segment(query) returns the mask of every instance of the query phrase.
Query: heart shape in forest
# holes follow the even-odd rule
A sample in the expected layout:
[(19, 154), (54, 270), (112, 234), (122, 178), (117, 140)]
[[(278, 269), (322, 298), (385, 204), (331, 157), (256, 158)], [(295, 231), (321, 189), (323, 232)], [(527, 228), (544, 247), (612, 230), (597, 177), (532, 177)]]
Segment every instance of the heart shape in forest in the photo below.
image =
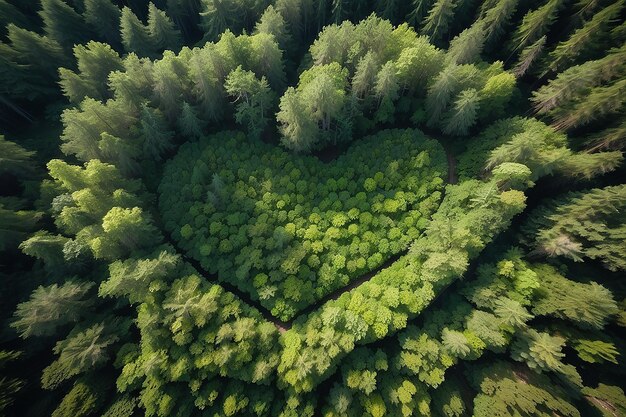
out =
[(206, 271), (217, 274), (220, 280), (237, 286), (282, 320), (289, 320), (300, 310), (381, 265), (388, 259), (401, 252), (422, 232), (439, 204), (447, 159), (441, 145), (418, 130), (387, 130), (357, 141), (345, 153), (327, 164), (314, 157), (289, 153), (278, 147), (247, 139), (241, 132), (224, 132), (182, 145), (175, 157), (166, 164), (159, 190), (159, 206), (167, 229), (180, 248), (198, 261)]

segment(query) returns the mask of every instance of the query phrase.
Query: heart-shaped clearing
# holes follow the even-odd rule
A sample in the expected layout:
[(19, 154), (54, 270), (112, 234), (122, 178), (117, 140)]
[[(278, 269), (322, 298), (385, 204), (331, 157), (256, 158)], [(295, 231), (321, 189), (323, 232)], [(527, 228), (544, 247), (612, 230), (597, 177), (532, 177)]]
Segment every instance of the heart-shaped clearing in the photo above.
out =
[(200, 262), (203, 268), (248, 293), (281, 320), (291, 319), (298, 311), (362, 275), (380, 266), (388, 259), (406, 249), (409, 243), (420, 235), (440, 201), (446, 162), (445, 152), (439, 143), (417, 130), (388, 130), (354, 143), (346, 153), (330, 163), (324, 163), (314, 157), (290, 154), (277, 147), (249, 140), (240, 132), (223, 132), (199, 141), (184, 144), (174, 158), (167, 163), (159, 190), (159, 204), (167, 229), (183, 250)]

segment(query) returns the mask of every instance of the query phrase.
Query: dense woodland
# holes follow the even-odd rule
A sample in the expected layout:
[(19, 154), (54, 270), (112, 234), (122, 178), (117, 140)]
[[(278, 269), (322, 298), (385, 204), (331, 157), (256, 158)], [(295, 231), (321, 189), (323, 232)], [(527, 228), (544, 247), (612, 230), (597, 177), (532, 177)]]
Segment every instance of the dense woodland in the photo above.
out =
[(626, 117), (626, 0), (4, 0), (0, 2), (0, 417), (216, 417), (220, 416), (331, 417), (523, 417), (626, 417), (626, 281)]

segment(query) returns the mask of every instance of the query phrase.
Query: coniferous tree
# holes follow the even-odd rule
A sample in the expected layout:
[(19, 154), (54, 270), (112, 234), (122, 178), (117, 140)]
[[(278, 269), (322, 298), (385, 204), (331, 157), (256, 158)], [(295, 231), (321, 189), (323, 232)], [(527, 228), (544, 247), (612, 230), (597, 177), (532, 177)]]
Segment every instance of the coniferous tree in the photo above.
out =
[(200, 138), (202, 135), (202, 129), (206, 123), (197, 116), (197, 112), (191, 104), (184, 102), (182, 106), (181, 114), (178, 120), (178, 126), (181, 131), (185, 136), (195, 138)]
[(519, 78), (525, 75), (534, 63), (536, 63), (538, 59), (543, 52), (546, 44), (547, 37), (545, 35), (531, 45), (523, 49), (520, 54), (518, 61), (513, 68), (512, 72)]
[(535, 10), (529, 12), (523, 17), (522, 21), (515, 31), (512, 41), (513, 45), (511, 49), (515, 51), (524, 49), (530, 45), (535, 43), (540, 39), (545, 36), (549, 29), (556, 19), (559, 11), (564, 5), (563, 0), (550, 0)]
[(23, 338), (34, 336), (42, 336), (54, 334), (60, 326), (77, 321), (87, 313), (93, 302), (88, 293), (93, 286), (90, 282), (85, 283), (69, 281), (64, 282), (61, 286), (54, 284), (47, 287), (39, 286), (31, 295), (29, 300), (18, 305), (15, 315), (15, 319), (11, 324)]
[(164, 11), (160, 10), (151, 2), (148, 9), (148, 18), (147, 27), (154, 46), (158, 51), (169, 50), (176, 52), (179, 50), (182, 44), (182, 40), (180, 32), (175, 26), (171, 19), (168, 17)]
[(127, 52), (133, 52), (141, 57), (155, 57), (157, 48), (152, 38), (148, 29), (137, 17), (129, 7), (123, 7), (120, 20), (120, 29), (122, 44)]
[(453, 108), (444, 125), (443, 130), (444, 133), (450, 135), (466, 135), (469, 133), (469, 129), (476, 123), (477, 115), (480, 106), (479, 101), (480, 101), (478, 93), (475, 89), (468, 89), (460, 92), (456, 99), (455, 99)]
[(540, 114), (548, 114), (558, 112), (561, 107), (567, 108), (568, 104), (579, 100), (589, 94), (592, 88), (606, 83), (621, 77), (626, 71), (626, 47), (622, 46), (621, 48), (612, 50), (609, 54), (602, 58), (571, 67), (560, 73), (552, 80), (534, 92), (532, 99), (535, 110)]
[(121, 44), (120, 30), (116, 29), (120, 27), (120, 18), (121, 12), (119, 8), (109, 0), (84, 0), (84, 6), (85, 10), (83, 16), (86, 24), (90, 26), (99, 37), (98, 38), (115, 47)]
[(485, 33), (485, 43), (492, 46), (496, 40), (500, 37), (505, 30), (505, 28), (516, 9), (519, 0), (499, 0), (497, 1), (487, 1), (483, 3), (479, 19), (475, 24), (481, 23)]
[(102, 100), (107, 98), (109, 94), (107, 85), (109, 73), (123, 69), (122, 61), (118, 54), (109, 45), (97, 42), (91, 41), (85, 46), (77, 44), (74, 48), (74, 55), (77, 61), (78, 67), (78, 73), (66, 68), (59, 68), (60, 79), (59, 83), (64, 93), (72, 103), (78, 103), (86, 97)]
[(436, 42), (448, 33), (457, 3), (456, 0), (436, 0), (429, 12), (426, 18), (422, 29), (422, 33), (429, 36), (431, 42)]
[(55, 40), (64, 48), (68, 51), (72, 49), (75, 45), (85, 43), (90, 37), (91, 32), (82, 17), (69, 5), (62, 0), (41, 0), (41, 10), (39, 14), (43, 21), (45, 34), (50, 38)]
[(226, 91), (234, 100), (236, 108), (235, 119), (237, 123), (245, 125), (249, 136), (255, 139), (259, 138), (269, 122), (268, 114), (274, 100), (274, 95), (269, 86), (265, 77), (258, 79), (252, 71), (244, 71), (240, 65), (227, 76), (225, 83), (225, 87)]
[(449, 64), (454, 64), (458, 65), (465, 64), (474, 63), (480, 60), (480, 55), (484, 45), (485, 39), (484, 30), (481, 24), (475, 24), (465, 30), (451, 40), (446, 56), (446, 62)]
[(608, 31), (613, 22), (617, 19), (624, 6), (624, 0), (618, 0), (597, 13), (587, 22), (582, 27), (578, 29), (566, 40), (559, 43), (556, 47), (549, 55), (547, 65), (547, 69), (554, 72), (561, 70), (576, 61), (592, 47), (598, 47), (608, 35)]

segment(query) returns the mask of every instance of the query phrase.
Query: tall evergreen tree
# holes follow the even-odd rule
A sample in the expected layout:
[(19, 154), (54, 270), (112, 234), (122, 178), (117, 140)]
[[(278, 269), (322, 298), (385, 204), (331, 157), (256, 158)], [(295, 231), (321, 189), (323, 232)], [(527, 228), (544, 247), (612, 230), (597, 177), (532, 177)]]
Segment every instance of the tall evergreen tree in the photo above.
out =
[(175, 26), (171, 19), (168, 17), (164, 11), (160, 10), (150, 1), (148, 9), (148, 23), (147, 25), (150, 36), (152, 39), (152, 43), (159, 51), (170, 50), (177, 52), (182, 45), (182, 40), (180, 32)]
[(156, 46), (147, 27), (140, 21), (130, 8), (124, 7), (122, 10), (120, 21), (120, 28), (122, 43), (127, 52), (133, 52), (142, 57), (156, 57)]
[(624, 0), (618, 0), (597, 13), (580, 28), (575, 31), (568, 39), (559, 43), (556, 47), (549, 55), (547, 62), (547, 69), (554, 72), (559, 71), (577, 61), (593, 47), (596, 52), (602, 49), (601, 44), (606, 41), (609, 34), (609, 30), (619, 16), (625, 4)]
[(43, 21), (45, 34), (50, 38), (55, 40), (64, 48), (69, 51), (77, 44), (82, 44), (91, 38), (91, 32), (82, 17), (69, 5), (62, 0), (41, 0), (41, 10), (39, 14)]
[(98, 36), (102, 40), (115, 47), (121, 44), (120, 32), (118, 29), (120, 26), (120, 18), (121, 12), (119, 8), (109, 0), (84, 0), (84, 5), (85, 9), (83, 16), (86, 24), (90, 26)]

